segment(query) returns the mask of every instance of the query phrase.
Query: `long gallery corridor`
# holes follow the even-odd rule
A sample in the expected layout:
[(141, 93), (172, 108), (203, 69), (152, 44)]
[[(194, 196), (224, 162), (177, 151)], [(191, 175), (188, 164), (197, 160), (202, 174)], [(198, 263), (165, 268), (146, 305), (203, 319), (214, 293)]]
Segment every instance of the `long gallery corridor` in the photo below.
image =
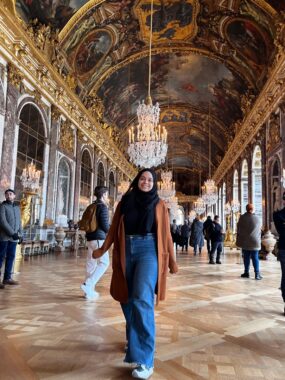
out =
[[(169, 276), (167, 300), (156, 309), (157, 329), (157, 343), (154, 380), (162, 379), (173, 380), (199, 379), (224, 380), (238, 379), (243, 380), (284, 379), (285, 367), (285, 321), (282, 298), (278, 289), (280, 282), (280, 265), (273, 256), (267, 261), (261, 261), (263, 281), (255, 281), (253, 277), (249, 280), (239, 278), (243, 268), (238, 251), (228, 251), (223, 257), (223, 265), (209, 265), (204, 251), (201, 257), (193, 257), (192, 252), (187, 255), (179, 253), (177, 259), (180, 268), (179, 275)], [(68, 251), (63, 254), (34, 257), (22, 262), (18, 274), (14, 277), (21, 282), (18, 287), (7, 286), (0, 293), (1, 312), (0, 317), (0, 380), (27, 380), (38, 379), (61, 380), (88, 380), (131, 379), (129, 366), (123, 363), (125, 339), (123, 318), (119, 304), (109, 296), (110, 268), (98, 287), (101, 297), (96, 301), (85, 301), (79, 287), (84, 275), (85, 252), (81, 251), (78, 255)]]

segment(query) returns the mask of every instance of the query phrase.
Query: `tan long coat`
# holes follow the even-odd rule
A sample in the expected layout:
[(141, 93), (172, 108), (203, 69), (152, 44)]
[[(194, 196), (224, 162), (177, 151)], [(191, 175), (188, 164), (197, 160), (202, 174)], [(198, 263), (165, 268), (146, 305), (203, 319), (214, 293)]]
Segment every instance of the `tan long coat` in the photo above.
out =
[[(127, 303), (128, 299), (128, 293), (127, 284), (125, 276), (126, 261), (125, 256), (125, 235), (123, 217), (120, 211), (121, 201), (117, 207), (113, 218), (112, 223), (104, 243), (101, 248), (93, 251), (93, 258), (100, 258), (110, 247), (114, 242), (112, 261), (112, 267), (113, 271), (110, 290), (112, 297), (116, 300), (122, 303)], [(166, 293), (166, 281), (168, 269), (169, 267), (171, 273), (175, 273), (179, 270), (175, 261), (172, 238), (170, 231), (170, 226), (168, 212), (167, 208), (164, 202), (160, 200), (156, 207), (155, 213), (156, 215), (157, 237), (158, 257), (158, 280), (156, 289), (157, 297), (157, 304), (160, 301), (165, 299)]]

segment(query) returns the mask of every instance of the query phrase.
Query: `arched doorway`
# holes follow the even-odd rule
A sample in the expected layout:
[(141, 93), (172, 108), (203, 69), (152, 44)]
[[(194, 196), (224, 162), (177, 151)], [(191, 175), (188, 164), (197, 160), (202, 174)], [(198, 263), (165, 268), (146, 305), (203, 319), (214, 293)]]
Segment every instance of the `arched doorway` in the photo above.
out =
[(254, 149), (252, 163), (252, 196), (253, 204), (255, 208), (255, 213), (259, 218), (260, 216), (261, 222), (263, 219), (262, 195), (262, 161), (261, 150), (259, 146), (256, 146)]
[(246, 206), (248, 203), (248, 165), (247, 160), (243, 160), (242, 164), (241, 179), (241, 213), (244, 213), (246, 210)]

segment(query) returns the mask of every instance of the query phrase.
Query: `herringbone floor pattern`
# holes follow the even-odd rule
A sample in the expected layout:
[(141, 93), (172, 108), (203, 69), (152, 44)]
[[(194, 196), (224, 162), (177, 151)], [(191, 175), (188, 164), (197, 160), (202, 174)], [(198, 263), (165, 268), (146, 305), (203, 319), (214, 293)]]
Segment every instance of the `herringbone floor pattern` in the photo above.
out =
[[(230, 380), (234, 379), (245, 380), (277, 379), (285, 380), (285, 320), (280, 292), (280, 267), (276, 259), (260, 262), (264, 280), (244, 279), (239, 278), (243, 268), (240, 263), (239, 252), (225, 252), (222, 265), (209, 265), (205, 252), (199, 257), (178, 253), (177, 258), (180, 270), (178, 275), (168, 277), (168, 299), (156, 309), (157, 331), (157, 344), (154, 379), (180, 380), (193, 379)], [(97, 301), (85, 301), (79, 286), (84, 276), (85, 252), (81, 251), (78, 255), (68, 252), (57, 256), (53, 254), (21, 261), (19, 273), (15, 277), (21, 285), (0, 290), (0, 380), (28, 380), (37, 379), (60, 380), (88, 380), (131, 379), (129, 366), (123, 363), (125, 336), (124, 320), (119, 305), (108, 295), (111, 269), (104, 275), (97, 289), (101, 295)]]

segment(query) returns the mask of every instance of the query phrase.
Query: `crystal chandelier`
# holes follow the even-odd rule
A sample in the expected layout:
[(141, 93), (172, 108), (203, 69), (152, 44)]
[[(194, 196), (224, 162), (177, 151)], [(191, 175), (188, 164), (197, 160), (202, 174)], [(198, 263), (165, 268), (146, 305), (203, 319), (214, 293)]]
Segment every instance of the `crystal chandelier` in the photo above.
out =
[(224, 206), (224, 211), (226, 216), (227, 215), (231, 214), (231, 205), (228, 201)]
[(208, 180), (204, 182), (204, 186), (202, 186), (202, 197), (205, 203), (209, 206), (210, 206), (216, 203), (218, 199), (218, 192), (217, 187), (215, 184), (214, 180), (210, 179), (208, 179)]
[(196, 201), (195, 201), (193, 205), (193, 209), (196, 213), (196, 214), (200, 215), (204, 213), (206, 209), (206, 206), (204, 201), (203, 198), (199, 197), (198, 197)]
[(191, 210), (188, 217), (189, 217), (189, 221), (192, 223), (196, 216), (197, 215), (195, 211), (193, 210)]
[(153, 105), (150, 93), (151, 75), (151, 56), (152, 38), (153, 0), (151, 2), (150, 38), (149, 45), (149, 62), (148, 85), (148, 94), (146, 104), (143, 100), (139, 105), (137, 111), (138, 124), (135, 128), (132, 126), (129, 130), (129, 146), (127, 151), (131, 162), (140, 167), (155, 167), (161, 164), (165, 161), (168, 146), (167, 143), (167, 130), (159, 125), (160, 108), (158, 103)]
[(238, 200), (234, 199), (235, 200), (232, 200), (231, 204), (231, 208), (233, 213), (238, 213), (240, 210), (240, 202)]
[(209, 134), (209, 156), (208, 160), (209, 166), (209, 179), (205, 181), (203, 186), (202, 187), (202, 197), (205, 203), (209, 206), (213, 205), (217, 202), (218, 198), (218, 190), (213, 179), (211, 179), (211, 134), (210, 113), (210, 100), (209, 103), (209, 112), (208, 116)]
[(28, 167), (23, 169), (22, 174), (20, 178), (24, 190), (29, 191), (35, 191), (39, 189), (40, 185), (39, 183), (41, 172), (40, 170), (36, 170), (36, 167), (32, 160)]
[(161, 181), (158, 182), (158, 191), (159, 197), (165, 201), (166, 200), (171, 198), (175, 196), (175, 183), (176, 182), (172, 181), (172, 171), (162, 171), (161, 174)]
[(174, 215), (176, 215), (178, 208), (178, 198), (174, 196), (171, 197), (165, 200), (164, 201), (168, 209), (170, 209), (170, 212)]

